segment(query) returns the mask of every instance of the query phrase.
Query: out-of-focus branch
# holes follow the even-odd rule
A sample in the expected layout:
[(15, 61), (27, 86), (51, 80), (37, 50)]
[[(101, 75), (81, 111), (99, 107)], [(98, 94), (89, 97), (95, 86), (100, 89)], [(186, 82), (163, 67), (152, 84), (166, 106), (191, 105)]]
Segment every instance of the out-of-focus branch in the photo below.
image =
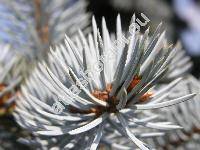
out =
[(44, 21), (42, 17), (42, 15), (43, 15), (41, 3), (42, 3), (42, 0), (34, 0), (35, 10), (35, 15), (36, 29), (41, 40), (43, 44), (47, 44), (49, 41), (49, 34), (48, 19), (47, 17), (49, 16), (47, 14)]

